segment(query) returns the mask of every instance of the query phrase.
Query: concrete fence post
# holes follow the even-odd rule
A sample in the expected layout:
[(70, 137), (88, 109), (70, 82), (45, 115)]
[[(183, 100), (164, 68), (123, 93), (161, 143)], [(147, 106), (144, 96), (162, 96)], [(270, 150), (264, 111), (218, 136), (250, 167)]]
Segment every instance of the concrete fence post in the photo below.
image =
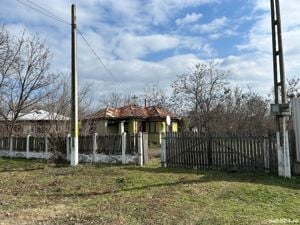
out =
[(289, 148), (289, 140), (288, 131), (285, 132), (284, 140), (285, 144), (284, 142), (284, 154), (283, 152), (284, 158), (284, 176), (290, 178), (291, 178), (291, 173), (290, 158), (289, 151), (290, 153)]
[(30, 139), (31, 135), (27, 135), (26, 140), (26, 158), (29, 159), (29, 153), (30, 143)]
[(45, 140), (45, 159), (48, 160), (48, 138), (46, 135)]
[(10, 140), (9, 147), (9, 153), (10, 157), (13, 157), (13, 136), (11, 136), (9, 142)]
[(126, 164), (127, 163), (126, 156), (126, 132), (123, 132), (121, 137), (122, 149), (122, 164)]
[(278, 175), (280, 176), (284, 176), (284, 156), (283, 149), (280, 143), (280, 132), (276, 132), (277, 145), (277, 149), (278, 163)]
[(166, 167), (166, 136), (164, 133), (161, 137), (161, 165), (162, 167)]
[(142, 132), (139, 132), (138, 135), (138, 149), (139, 165), (142, 166), (143, 166), (143, 143), (142, 136)]
[(70, 161), (70, 152), (71, 148), (70, 141), (71, 136), (69, 133), (66, 138), (66, 157), (67, 161)]
[(96, 133), (94, 133), (93, 136), (93, 142), (92, 146), (93, 150), (92, 162), (95, 162), (96, 160), (97, 146), (97, 138), (98, 134)]

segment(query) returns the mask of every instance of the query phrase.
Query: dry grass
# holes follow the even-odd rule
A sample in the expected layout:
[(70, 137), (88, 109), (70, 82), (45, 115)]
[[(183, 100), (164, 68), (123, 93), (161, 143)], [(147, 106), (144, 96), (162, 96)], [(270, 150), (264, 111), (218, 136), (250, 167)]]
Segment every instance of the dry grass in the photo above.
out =
[(155, 224), (272, 224), (287, 218), (289, 223), (300, 221), (300, 177), (289, 180), (262, 174), (238, 174), (208, 171), (204, 172), (160, 168), (157, 160), (152, 160), (151, 164), (143, 168), (135, 166), (112, 166), (80, 165), (74, 168), (67, 165), (49, 163), (33, 160), (1, 158), (0, 163), (0, 224)]

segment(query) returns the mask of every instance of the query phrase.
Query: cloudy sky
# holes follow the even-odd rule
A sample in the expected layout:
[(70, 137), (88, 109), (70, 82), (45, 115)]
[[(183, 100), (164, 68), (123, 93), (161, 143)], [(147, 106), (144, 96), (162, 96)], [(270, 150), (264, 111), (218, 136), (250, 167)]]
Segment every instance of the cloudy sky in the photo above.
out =
[[(70, 25), (59, 22), (25, 6), (20, 1), (32, 7), (40, 6), (49, 11), (64, 21), (70, 22), (70, 7), (72, 3), (76, 3), (77, 9), (77, 23), (80, 30), (100, 58), (111, 72), (108, 72), (90, 50), (82, 38), (78, 34), (78, 73), (80, 84), (91, 82), (94, 96), (98, 96), (112, 92), (137, 94), (144, 89), (146, 85), (158, 82), (161, 87), (167, 90), (178, 74), (186, 72), (196, 63), (211, 59), (215, 59), (219, 61), (222, 68), (230, 72), (232, 83), (244, 87), (250, 86), (254, 90), (264, 94), (269, 93), (273, 85), (271, 35), (269, 0), (46, 0), (0, 0), (0, 19), (10, 32), (16, 35), (25, 28), (28, 32), (39, 35), (47, 44), (54, 54), (52, 71), (69, 73), (70, 63)], [(300, 62), (300, 7), (299, 0), (281, 0), (281, 7), (286, 77), (299, 76)]]

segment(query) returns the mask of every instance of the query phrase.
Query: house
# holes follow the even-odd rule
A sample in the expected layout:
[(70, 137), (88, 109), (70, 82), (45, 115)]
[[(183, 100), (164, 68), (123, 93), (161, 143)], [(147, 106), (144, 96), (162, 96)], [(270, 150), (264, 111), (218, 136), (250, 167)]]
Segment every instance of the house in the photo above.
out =
[(69, 117), (66, 117), (62, 115), (56, 113), (52, 113), (44, 110), (33, 110), (27, 113), (22, 112), (20, 113), (18, 118), (14, 127), (14, 134), (16, 135), (39, 134), (45, 134), (54, 133), (59, 134), (57, 133), (63, 134), (67, 133), (67, 132), (69, 125)]
[[(135, 134), (139, 132), (148, 132), (148, 138), (150, 143), (161, 143), (161, 134), (168, 130), (174, 132), (178, 132), (178, 125), (180, 118), (161, 107), (155, 106), (143, 107), (135, 105), (129, 105), (119, 108), (105, 108), (98, 111), (86, 117), (82, 122), (82, 126), (89, 129), (89, 132), (97, 133), (101, 135), (104, 134), (119, 134), (123, 132), (130, 134)], [(166, 117), (170, 117), (170, 124), (167, 128), (166, 121)]]

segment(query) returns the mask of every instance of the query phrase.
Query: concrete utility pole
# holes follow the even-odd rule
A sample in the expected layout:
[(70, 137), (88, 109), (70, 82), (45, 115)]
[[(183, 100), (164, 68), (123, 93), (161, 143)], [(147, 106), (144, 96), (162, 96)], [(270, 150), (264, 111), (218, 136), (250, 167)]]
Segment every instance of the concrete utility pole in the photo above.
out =
[(291, 177), (290, 159), (289, 146), (287, 126), (287, 122), (289, 118), (290, 114), (290, 109), (289, 105), (286, 101), (285, 78), (284, 67), (283, 52), (282, 41), (281, 28), (281, 24), (280, 9), (279, 0), (270, 0), (271, 6), (272, 32), (273, 56), (274, 87), (275, 97), (275, 104), (271, 104), (271, 110), (272, 114), (276, 116), (277, 136), (278, 163), (278, 172), (279, 176)]
[(76, 9), (74, 4), (72, 4), (71, 11), (71, 74), (72, 78), (71, 95), (71, 158), (70, 163), (71, 161), (71, 166), (76, 166), (78, 163), (78, 106), (77, 85), (77, 51), (76, 30)]

